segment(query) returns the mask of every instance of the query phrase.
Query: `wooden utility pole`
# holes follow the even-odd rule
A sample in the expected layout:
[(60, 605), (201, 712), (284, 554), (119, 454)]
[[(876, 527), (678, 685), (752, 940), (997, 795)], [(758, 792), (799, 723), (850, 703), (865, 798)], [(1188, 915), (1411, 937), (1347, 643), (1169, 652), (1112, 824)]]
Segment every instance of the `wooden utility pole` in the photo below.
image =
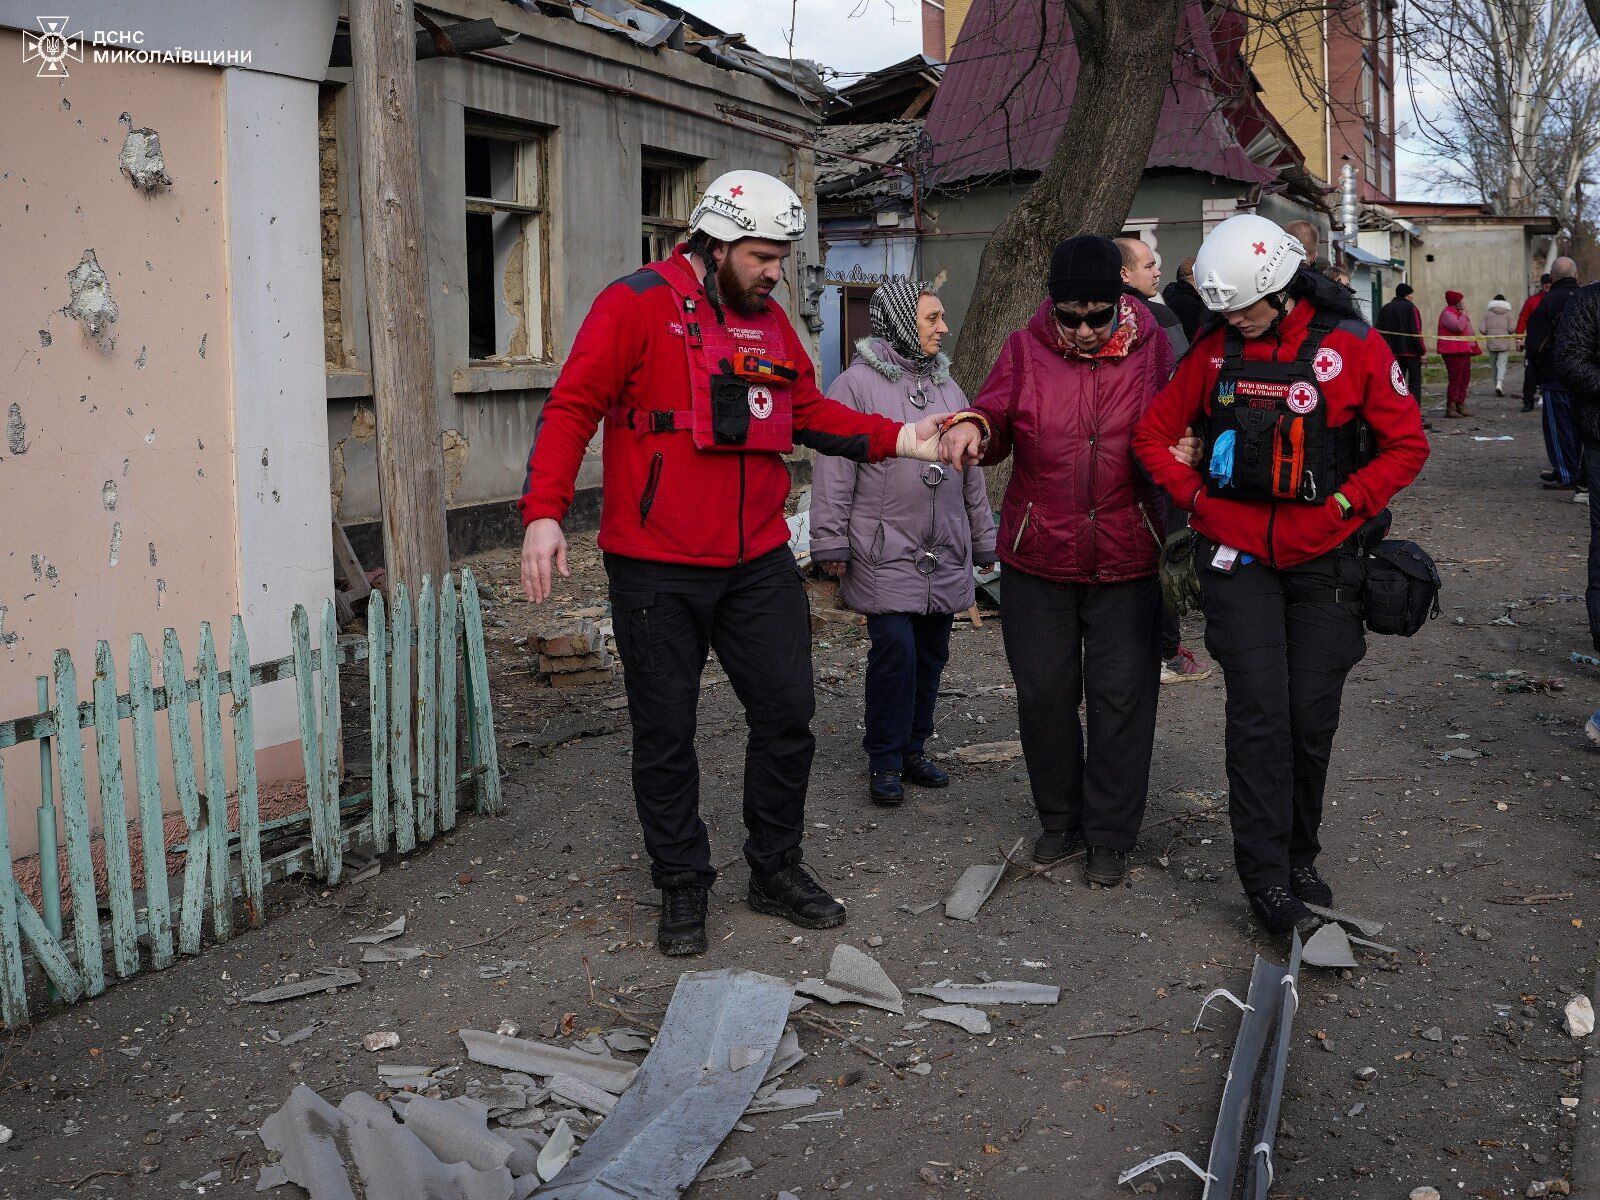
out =
[(424, 577), (440, 578), (450, 569), (443, 492), (443, 463), (434, 376), (434, 354), (426, 277), (415, 77), (416, 35), (412, 0), (349, 0), (349, 19), (359, 160), (360, 204), (386, 568), (391, 582), (404, 582), (415, 597)]

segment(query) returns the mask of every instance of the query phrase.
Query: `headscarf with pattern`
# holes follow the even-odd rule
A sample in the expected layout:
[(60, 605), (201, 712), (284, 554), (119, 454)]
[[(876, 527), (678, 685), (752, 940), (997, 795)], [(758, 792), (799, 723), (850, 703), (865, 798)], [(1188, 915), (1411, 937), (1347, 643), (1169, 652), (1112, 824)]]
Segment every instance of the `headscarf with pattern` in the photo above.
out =
[(885, 340), (919, 373), (926, 373), (932, 366), (935, 357), (922, 349), (918, 325), (917, 312), (920, 295), (932, 293), (932, 289), (923, 284), (908, 280), (894, 280), (878, 287), (869, 300), (869, 316), (874, 335)]

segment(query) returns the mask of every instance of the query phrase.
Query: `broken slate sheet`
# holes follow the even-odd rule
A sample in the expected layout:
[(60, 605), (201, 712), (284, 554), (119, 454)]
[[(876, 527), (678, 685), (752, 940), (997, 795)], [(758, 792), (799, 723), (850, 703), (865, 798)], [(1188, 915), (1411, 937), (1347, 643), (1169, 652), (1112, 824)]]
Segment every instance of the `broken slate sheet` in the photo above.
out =
[(788, 982), (750, 971), (728, 969), (681, 976), (655, 1044), (611, 1114), (556, 1179), (535, 1192), (515, 1191), (519, 1200), (534, 1194), (546, 1200), (674, 1200), (690, 1185), (732, 1129), (761, 1084), (782, 1037), (793, 989)]
[(821, 981), (814, 978), (803, 979), (793, 988), (797, 992), (820, 999), (830, 1004), (853, 1003), (871, 1006), (896, 1014), (904, 1014), (904, 1002), (900, 991), (880, 965), (863, 951), (841, 942), (834, 950), (827, 974)]
[(621, 1094), (633, 1081), (637, 1068), (625, 1061), (588, 1053), (574, 1048), (551, 1045), (478, 1030), (463, 1029), (459, 1031), (469, 1059), (481, 1064), (543, 1077), (563, 1076), (599, 1087), (614, 1095)]
[(999, 981), (976, 984), (957, 984), (947, 979), (931, 987), (909, 989), (913, 994), (926, 996), (953, 1004), (965, 1004), (981, 1007), (992, 1004), (1025, 1004), (1052, 1005), (1058, 1003), (1060, 990), (1058, 986), (1016, 981)]
[(1313, 967), (1335, 969), (1357, 967), (1357, 963), (1347, 933), (1337, 922), (1322, 924), (1304, 944), (1302, 952), (1302, 963)]
[(991, 1027), (987, 1016), (983, 1011), (966, 1005), (953, 1004), (927, 1008), (919, 1011), (917, 1015), (922, 1018), (939, 1021), (954, 1025), (975, 1036), (991, 1033)]
[(351, 944), (364, 945), (373, 945), (387, 941), (400, 936), (405, 932), (406, 924), (406, 918), (402, 915), (389, 924), (374, 930), (354, 936), (347, 941)]
[(359, 972), (344, 968), (319, 968), (297, 980), (265, 989), (242, 998), (242, 1003), (268, 1003), (297, 998), (360, 983), (362, 978)]
[[(982, 906), (986, 902), (1005, 873), (1008, 863), (1003, 860), (1000, 864), (974, 866), (967, 869), (945, 902), (945, 913), (948, 918), (965, 921), (974, 920)], [(1021, 850), (1026, 839), (1020, 837), (1010, 852), (1010, 858), (1015, 858)]]

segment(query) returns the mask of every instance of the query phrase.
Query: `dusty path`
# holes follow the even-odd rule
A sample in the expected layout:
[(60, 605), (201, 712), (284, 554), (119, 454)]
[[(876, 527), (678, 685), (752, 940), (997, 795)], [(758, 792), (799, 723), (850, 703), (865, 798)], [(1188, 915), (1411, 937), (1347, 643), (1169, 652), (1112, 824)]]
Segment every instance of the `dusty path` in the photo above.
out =
[[(1477, 421), (1436, 423), (1434, 460), (1397, 509), (1396, 529), (1427, 544), (1444, 567), (1446, 616), (1414, 640), (1376, 639), (1351, 681), (1331, 779), (1324, 865), (1344, 904), (1386, 922), (1399, 959), (1303, 978), (1274, 1195), (1391, 1198), (1428, 1183), (1447, 1196), (1520, 1197), (1530, 1181), (1564, 1176), (1571, 1156), (1561, 1097), (1577, 1095), (1578, 1047), (1559, 1030), (1559, 1005), (1591, 975), (1600, 913), (1595, 759), (1581, 728), (1600, 698), (1600, 671), (1569, 665), (1568, 651), (1587, 648), (1581, 595), (1588, 516), (1567, 494), (1540, 491), (1538, 424), (1510, 399), (1476, 398)], [(902, 1033), (906, 1019), (851, 1007), (825, 1011), (893, 1062), (926, 1061), (930, 1073), (897, 1076), (859, 1052), (802, 1028), (807, 1057), (788, 1079), (818, 1085), (844, 1119), (783, 1130), (786, 1113), (758, 1117), (723, 1150), (756, 1163), (753, 1176), (703, 1185), (693, 1196), (817, 1198), (832, 1190), (888, 1196), (1113, 1197), (1117, 1170), (1165, 1148), (1204, 1158), (1235, 1025), (1231, 1016), (1189, 1035), (1199, 998), (1216, 985), (1244, 988), (1253, 953), (1282, 953), (1254, 935), (1234, 880), (1221, 796), (1221, 680), (1164, 690), (1151, 804), (1131, 886), (1109, 893), (1033, 879), (1007, 881), (971, 925), (907, 911), (941, 898), (963, 869), (1033, 830), (1020, 763), (965, 769), (949, 793), (920, 793), (898, 812), (867, 807), (859, 742), (861, 630), (833, 625), (818, 638), (819, 744), (809, 815), (809, 859), (851, 908), (844, 931), (806, 935), (744, 909), (738, 804), (742, 718), (726, 685), (707, 692), (701, 712), (705, 799), (719, 861), (730, 864), (712, 905), (713, 946), (701, 964), (820, 975), (840, 936), (871, 951), (903, 987), (988, 975), (1059, 983), (1064, 995), (1055, 1008), (1000, 1008), (989, 1038), (938, 1025)], [(511, 644), (537, 617), (510, 597), (513, 561), (502, 553), (481, 564), (505, 587), (494, 621), (509, 817), (468, 821), (449, 839), (355, 888), (287, 891), (268, 928), (46, 1020), (0, 1048), (0, 1120), (17, 1134), (0, 1156), (0, 1193), (24, 1198), (251, 1193), (262, 1153), (252, 1131), (300, 1079), (334, 1100), (357, 1088), (378, 1091), (377, 1062), (464, 1063), (455, 1028), (516, 1020), (530, 1037), (621, 1022), (590, 1002), (590, 982), (643, 1016), (660, 1011), (678, 970), (648, 948), (654, 915), (629, 799), (627, 731), (590, 736), (541, 756), (550, 729), (621, 725), (604, 688), (576, 700), (528, 691), (524, 656)], [(365, 968), (361, 987), (266, 1008), (234, 1000), (295, 970), (357, 962), (349, 936), (406, 913), (407, 939), (438, 956)], [(943, 707), (940, 747), (1016, 737), (1012, 700), (993, 692), (953, 697)], [(949, 688), (970, 693), (1008, 681), (997, 624), (957, 632)], [(555, 603), (570, 608), (600, 593), (592, 554)], [(361, 1050), (362, 1034), (395, 1029), (402, 1047), (380, 1057)], [(1564, 687), (1550, 692), (1490, 676), (1514, 670)], [(1198, 1195), (1195, 1185), (1169, 1173), (1161, 1194)], [(315, 1023), (313, 1034), (289, 1048), (268, 1039)], [(1151, 1027), (1122, 1037), (1068, 1040), (1077, 1034)]]

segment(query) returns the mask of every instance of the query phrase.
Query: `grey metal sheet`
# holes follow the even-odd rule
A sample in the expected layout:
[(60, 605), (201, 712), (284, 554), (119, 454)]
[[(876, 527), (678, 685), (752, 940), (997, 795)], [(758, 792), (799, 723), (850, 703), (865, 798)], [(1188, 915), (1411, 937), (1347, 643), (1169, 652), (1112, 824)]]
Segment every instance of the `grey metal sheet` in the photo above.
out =
[[(675, 990), (656, 1043), (614, 1111), (555, 1180), (532, 1193), (518, 1188), (518, 1197), (534, 1194), (553, 1200), (674, 1200), (688, 1187), (736, 1123), (760, 1085), (783, 1034), (793, 987), (787, 982), (750, 971), (726, 970), (684, 975)], [(737, 1073), (729, 1068), (730, 1052), (740, 1046), (756, 1048), (759, 1056)]]
[(1211, 1143), (1207, 1171), (1213, 1177), (1206, 1190), (1206, 1196), (1232, 1197), (1246, 1149), (1241, 1146), (1264, 1047), (1274, 1024), (1278, 999), (1278, 981), (1283, 969), (1257, 956), (1255, 961), (1244, 1012), (1230, 1062)]
[(469, 1058), (475, 1062), (544, 1077), (565, 1076), (598, 1086), (613, 1094), (621, 1094), (632, 1082), (637, 1068), (624, 1060), (602, 1057), (571, 1048), (551, 1045), (477, 1030), (463, 1029), (459, 1033)]
[(957, 984), (947, 979), (930, 987), (909, 989), (912, 994), (927, 996), (953, 1004), (964, 1004), (981, 1007), (991, 1004), (1023, 1004), (1052, 1005), (1058, 1002), (1060, 993), (1059, 986), (1019, 981), (999, 981), (977, 984)]
[(846, 943), (835, 946), (827, 974), (823, 980), (804, 979), (794, 986), (794, 991), (823, 1000), (830, 1004), (857, 1003), (878, 1008), (897, 1014), (904, 1014), (904, 1002), (900, 991), (880, 965), (864, 952)]
[(1291, 1044), (1292, 1026), (1299, 1005), (1297, 981), (1304, 949), (1297, 934), (1293, 940), (1291, 960), (1287, 968), (1275, 968), (1278, 1006), (1277, 1025), (1267, 1064), (1258, 1081), (1253, 1111), (1257, 1114), (1243, 1196), (1267, 1200), (1274, 1176), (1274, 1148)]

